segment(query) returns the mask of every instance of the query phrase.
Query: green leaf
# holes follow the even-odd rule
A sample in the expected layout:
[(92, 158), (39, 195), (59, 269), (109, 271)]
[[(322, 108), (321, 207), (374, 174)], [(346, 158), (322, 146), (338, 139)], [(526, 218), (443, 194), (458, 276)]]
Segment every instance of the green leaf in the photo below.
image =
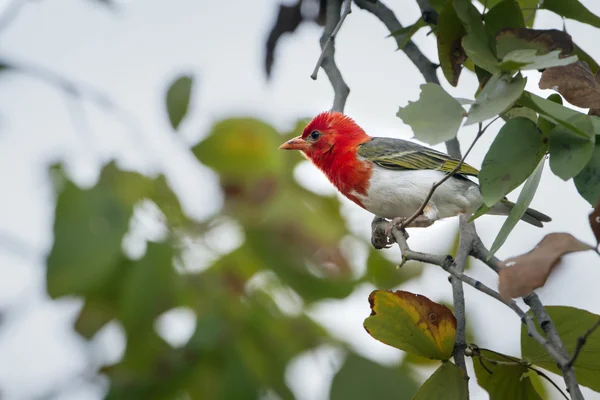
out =
[(491, 45), (491, 41), (484, 25), (482, 17), (476, 7), (472, 4), (470, 0), (453, 0), (453, 5), (456, 13), (463, 23), (468, 34), (462, 39), (462, 45), (466, 53), (475, 64), (493, 73), (498, 72), (498, 62)]
[(566, 18), (571, 19), (600, 28), (600, 18), (591, 12), (578, 0), (571, 0), (567, 1), (563, 0), (544, 0), (540, 5), (540, 9), (546, 9)]
[(525, 91), (518, 102), (521, 105), (529, 108), (539, 113), (542, 118), (546, 119), (554, 124), (560, 124), (579, 134), (582, 137), (587, 138), (589, 134), (567, 121), (572, 117), (582, 114), (558, 103), (549, 99), (545, 99), (526, 91)]
[(500, 69), (507, 72), (522, 70), (538, 70), (558, 66), (562, 66), (571, 64), (577, 61), (577, 56), (572, 56), (563, 58), (559, 58), (560, 50), (556, 50), (544, 55), (537, 55), (537, 51), (533, 49), (529, 49), (525, 50), (515, 50), (507, 54), (499, 65)]
[(389, 345), (412, 354), (433, 359), (446, 360), (452, 355), (456, 333), (456, 319), (448, 307), (434, 302), (423, 296), (403, 291), (390, 291), (374, 290), (369, 297), (372, 313), (364, 322), (364, 326), (368, 333), (376, 339)]
[(468, 221), (468, 222), (472, 222), (483, 215), (485, 215), (491, 208), (484, 203), (478, 208), (476, 212), (472, 215)]
[(476, 123), (495, 117), (511, 107), (521, 96), (526, 85), (527, 79), (518, 74), (514, 78), (507, 74), (495, 74), (486, 84), (482, 91), (477, 95), (475, 103), (471, 105), (468, 115), (464, 126)]
[[(537, 124), (538, 128), (545, 136), (549, 136), (551, 132), (556, 126), (556, 124), (552, 122), (547, 119), (542, 117), (538, 119)], [(562, 98), (559, 94), (554, 94), (550, 95), (547, 99), (556, 103), (562, 105)], [(573, 116), (566, 119), (572, 118), (576, 118)], [(530, 108), (524, 108), (531, 110)]]
[(141, 175), (117, 170), (114, 164), (109, 164), (102, 172), (98, 184), (91, 189), (80, 189), (71, 182), (67, 181), (58, 196), (55, 213), (54, 234), (54, 244), (47, 260), (47, 291), (54, 298), (66, 295), (83, 295), (100, 288), (109, 280), (113, 273), (119, 266), (121, 255), (121, 244), (123, 237), (128, 230), (134, 204), (145, 193), (141, 189), (147, 185), (146, 179)]
[(395, 31), (390, 34), (390, 36), (396, 37), (400, 37), (403, 39), (398, 46), (398, 50), (402, 50), (411, 39), (422, 27), (427, 26), (423, 18), (419, 18), (415, 23), (411, 25)]
[(533, 172), (545, 150), (542, 135), (531, 120), (524, 118), (516, 118), (510, 120), (502, 127), (487, 153), (483, 161), (479, 178), (482, 194), (485, 204), (491, 207), (517, 187)]
[(484, 16), (485, 25), (490, 37), (495, 37), (500, 30), (508, 28), (525, 28), (525, 22), (521, 8), (519, 4), (516, 0), (503, 0), (491, 8)]
[(171, 125), (175, 129), (177, 129), (187, 113), (189, 107), (193, 84), (193, 77), (184, 75), (179, 77), (173, 82), (171, 84), (166, 95), (166, 107)]
[(465, 112), (460, 103), (453, 98), (437, 84), (429, 83), (421, 85), (421, 95), (418, 101), (409, 103), (406, 107), (400, 107), (397, 116), (402, 119), (405, 124), (410, 125), (417, 139), (429, 144), (434, 145), (446, 141), (455, 137), (464, 116)]
[(329, 397), (328, 398), (332, 400), (361, 400), (369, 398), (380, 399), (387, 399), (410, 400), (418, 388), (417, 384), (409, 374), (408, 368), (386, 367), (354, 354), (349, 354), (338, 373), (334, 376)]
[[(473, 363), (478, 384), (488, 392), (491, 400), (503, 400), (507, 399), (516, 400), (543, 400), (533, 386), (531, 381), (527, 375), (529, 369), (515, 361), (513, 357), (506, 356), (483, 349), (480, 350), (481, 357), (473, 360)], [(498, 361), (501, 363), (495, 363), (492, 361)]]
[(519, 117), (521, 117), (529, 119), (535, 123), (539, 122), (538, 121), (537, 113), (529, 108), (520, 106), (514, 106), (502, 113), (501, 116), (505, 121)]
[(490, 259), (504, 243), (516, 225), (527, 210), (537, 190), (543, 169), (545, 159), (542, 157), (534, 171), (525, 183), (520, 193), (517, 201), (501, 228), (490, 249), (488, 259)]
[(555, 127), (550, 133), (549, 138), (550, 165), (552, 172), (563, 180), (567, 180), (579, 174), (591, 158), (594, 151), (595, 135), (593, 125), (590, 117), (585, 115), (577, 115), (566, 121), (577, 127), (588, 134), (588, 138), (581, 137), (578, 133), (560, 125)]
[(466, 31), (461, 21), (458, 17), (451, 2), (447, 2), (440, 14), (438, 20), (438, 29), (437, 40), (438, 56), (440, 61), (440, 65), (445, 77), (452, 86), (456, 86), (462, 69), (462, 64), (466, 59), (466, 55), (461, 43), (462, 39), (465, 35)]
[(412, 400), (429, 400), (433, 399), (456, 400), (465, 400), (468, 396), (468, 384), (463, 372), (460, 368), (451, 362), (444, 362), (425, 382), (414, 396)]
[[(573, 354), (579, 338), (599, 320), (600, 316), (578, 308), (563, 306), (546, 306), (547, 311), (554, 324), (559, 335), (568, 353)], [(599, 377), (600, 365), (600, 329), (596, 329), (593, 333), (589, 335), (574, 364), (578, 383), (596, 391), (600, 391), (600, 381)], [(523, 324), (521, 328), (521, 347), (522, 357), (534, 364), (555, 373), (561, 374), (555, 362), (542, 347), (533, 338), (529, 337), (526, 326)]]
[(598, 198), (600, 198), (600, 141), (596, 141), (595, 148), (592, 157), (580, 173), (574, 177), (574, 183), (580, 195), (592, 205), (596, 204)]

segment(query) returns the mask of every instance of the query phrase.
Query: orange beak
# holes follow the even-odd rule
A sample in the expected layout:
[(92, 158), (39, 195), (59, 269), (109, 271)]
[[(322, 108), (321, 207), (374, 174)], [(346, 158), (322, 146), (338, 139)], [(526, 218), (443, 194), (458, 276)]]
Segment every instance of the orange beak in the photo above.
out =
[(300, 150), (302, 151), (307, 149), (310, 145), (307, 141), (306, 141), (300, 136), (297, 137), (292, 139), (282, 144), (279, 148), (279, 149), (284, 150)]

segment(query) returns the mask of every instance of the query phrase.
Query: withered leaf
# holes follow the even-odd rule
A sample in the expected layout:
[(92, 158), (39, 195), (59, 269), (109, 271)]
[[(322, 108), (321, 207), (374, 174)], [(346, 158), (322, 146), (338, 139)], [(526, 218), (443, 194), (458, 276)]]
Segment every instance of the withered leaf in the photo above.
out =
[(535, 289), (544, 285), (548, 277), (563, 255), (574, 252), (593, 250), (593, 247), (580, 241), (568, 233), (552, 233), (545, 236), (535, 248), (529, 252), (516, 257), (509, 258), (504, 263), (504, 268), (500, 270), (499, 277), (499, 290), (501, 297), (507, 299), (519, 297), (529, 294)]
[(598, 245), (600, 245), (600, 198), (598, 198), (598, 200), (593, 211), (589, 216), (589, 220), (591, 228), (597, 240)]
[(369, 297), (372, 313), (364, 322), (364, 326), (368, 333), (376, 339), (384, 343), (415, 355), (432, 359), (447, 360), (451, 356), (456, 334), (456, 319), (448, 307), (434, 302), (423, 296), (404, 291), (394, 291), (374, 290)]
[(600, 82), (598, 81), (599, 75), (595, 77), (588, 65), (584, 62), (578, 61), (578, 62), (563, 66), (548, 68), (543, 72), (538, 86), (542, 89), (552, 89), (557, 91), (570, 103), (578, 107), (595, 109), (600, 108)]

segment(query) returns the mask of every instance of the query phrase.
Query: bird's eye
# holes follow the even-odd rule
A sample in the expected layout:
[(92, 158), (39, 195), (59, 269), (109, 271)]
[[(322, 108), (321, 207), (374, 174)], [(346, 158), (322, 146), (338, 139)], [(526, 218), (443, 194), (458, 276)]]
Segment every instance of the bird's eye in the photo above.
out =
[(321, 133), (317, 131), (313, 131), (312, 133), (311, 131), (310, 138), (313, 140), (317, 140), (321, 135)]

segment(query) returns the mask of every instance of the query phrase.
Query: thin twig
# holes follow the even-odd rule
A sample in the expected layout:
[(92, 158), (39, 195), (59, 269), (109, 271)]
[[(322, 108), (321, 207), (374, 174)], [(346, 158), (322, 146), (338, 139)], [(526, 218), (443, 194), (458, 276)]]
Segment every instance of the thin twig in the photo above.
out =
[(573, 354), (571, 358), (568, 362), (567, 364), (569, 367), (574, 365), (574, 364), (576, 360), (579, 355), (582, 348), (585, 344), (587, 340), (588, 337), (599, 327), (600, 327), (600, 319), (597, 320), (595, 324), (586, 331), (582, 336), (578, 338), (577, 344)]
[(318, 68), (322, 67), (332, 85), (334, 92), (334, 97), (332, 111), (343, 112), (344, 110), (346, 101), (350, 91), (342, 76), (340, 71), (335, 62), (335, 35), (339, 29), (343, 20), (350, 12), (350, 0), (346, 0), (346, 6), (343, 17), (340, 16), (342, 0), (327, 0), (326, 24), (320, 42), (322, 52), (318, 62), (313, 73), (312, 78), (316, 80)]
[(513, 299), (506, 300), (501, 297), (499, 293), (480, 282), (456, 269), (454, 261), (451, 256), (444, 256), (415, 252), (410, 249), (405, 238), (403, 231), (397, 227), (392, 227), (392, 234), (402, 253), (408, 260), (413, 260), (425, 262), (440, 266), (454, 277), (504, 304), (513, 310), (520, 318), (523, 324), (527, 325), (528, 334), (536, 340), (552, 357), (555, 361), (561, 365), (565, 365), (569, 360), (562, 356), (551, 344), (546, 338), (539, 333), (531, 316), (525, 313)]
[[(328, 51), (330, 46), (333, 45), (333, 42), (345, 19), (347, 15), (351, 13), (351, 4), (352, 0), (344, 0), (344, 7), (340, 17), (332, 32), (328, 35), (326, 40), (322, 47), (322, 51), (320, 56), (317, 61), (316, 65), (310, 77), (314, 80), (318, 79), (317, 78), (318, 72)], [(329, 9), (326, 11), (329, 13)], [(329, 1), (331, 4), (332, 0)]]

